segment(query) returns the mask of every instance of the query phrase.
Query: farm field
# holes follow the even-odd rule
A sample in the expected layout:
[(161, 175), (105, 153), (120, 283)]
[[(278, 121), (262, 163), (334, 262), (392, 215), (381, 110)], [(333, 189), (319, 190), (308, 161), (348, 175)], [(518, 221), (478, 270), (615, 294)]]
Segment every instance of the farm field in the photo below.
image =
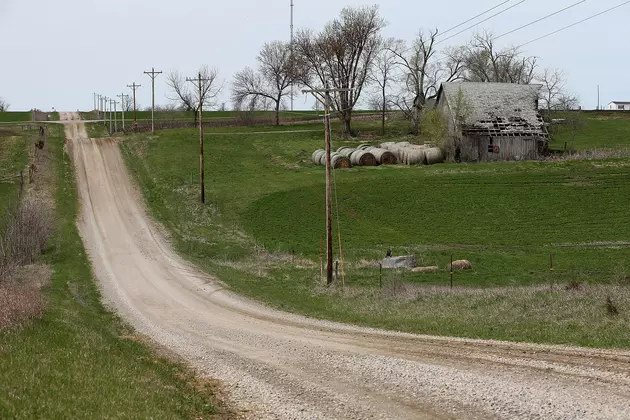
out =
[[(324, 169), (311, 164), (309, 155), (323, 144), (320, 124), (312, 124), (313, 132), (275, 133), (273, 127), (255, 134), (228, 134), (221, 130), (206, 130), (207, 206), (198, 204), (198, 136), (194, 129), (160, 131), (153, 136), (143, 134), (129, 135), (121, 144), (127, 160), (141, 186), (153, 216), (167, 227), (178, 250), (231, 286), (234, 290), (279, 308), (317, 317), (410, 332), (555, 343), (626, 347), (630, 345), (630, 278), (628, 274), (630, 223), (625, 213), (630, 201), (630, 159), (624, 157), (584, 161), (531, 162), (472, 165), (441, 164), (429, 167), (393, 166), (336, 171), (338, 212), (343, 244), (345, 286), (321, 287), (319, 263), (320, 240), (324, 231)], [(420, 265), (437, 265), (441, 269), (436, 273), (385, 272), (381, 279), (377, 263), (390, 247), (396, 255), (414, 254)], [(455, 289), (449, 290), (450, 274), (445, 268), (451, 257), (471, 260), (474, 270), (455, 273)], [(376, 132), (376, 122), (359, 122), (355, 128), (364, 133)], [(336, 140), (334, 146), (355, 145), (359, 142)], [(337, 221), (335, 216), (335, 250), (338, 254)], [(360, 140), (379, 142), (371, 135)], [(549, 266), (550, 253), (553, 258), (553, 272)]]
[(31, 121), (32, 117), (32, 112), (14, 112), (10, 111), (8, 112), (0, 112), (0, 123), (23, 122), (27, 122)]
[[(27, 184), (26, 188), (50, 190), (56, 204), (53, 237), (39, 262), (25, 269), (26, 275), (17, 283), (7, 283), (0, 277), (0, 330), (0, 418), (92, 418), (96, 417), (209, 418), (225, 414), (214, 398), (215, 384), (201, 380), (185, 367), (152, 350), (142, 337), (138, 336), (116, 316), (103, 307), (98, 289), (92, 277), (92, 270), (75, 225), (78, 207), (74, 173), (64, 148), (63, 126), (50, 125), (51, 133), (44, 161), (49, 163), (36, 174), (36, 184)], [(36, 132), (14, 131), (8, 126), (0, 128), (0, 235), (6, 222), (6, 211), (17, 199), (18, 184), (9, 180), (3, 181), (3, 176), (14, 174), (28, 164), (28, 148), (32, 147)], [(10, 298), (32, 287), (31, 281), (43, 283), (44, 302), (42, 315), (16, 324), (2, 317), (15, 301)], [(38, 182), (49, 177), (51, 184)]]

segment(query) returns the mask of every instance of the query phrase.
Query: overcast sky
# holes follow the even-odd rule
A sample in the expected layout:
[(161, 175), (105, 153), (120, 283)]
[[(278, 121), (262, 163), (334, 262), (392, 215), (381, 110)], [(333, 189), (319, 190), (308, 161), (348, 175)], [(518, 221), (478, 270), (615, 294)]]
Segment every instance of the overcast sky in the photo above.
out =
[[(231, 76), (238, 70), (255, 64), (255, 57), (265, 41), (289, 39), (290, 0), (245, 0), (223, 1), (199, 0), (0, 0), (0, 96), (9, 102), (12, 110), (43, 109), (71, 110), (92, 108), (92, 92), (111, 96), (130, 92), (126, 85), (136, 82), (142, 84), (137, 99), (142, 106), (150, 105), (150, 79), (142, 72), (154, 68), (165, 71), (175, 69), (192, 76), (201, 63), (216, 66), (225, 82), (224, 100), (228, 101)], [(627, 26), (630, 16), (630, 4), (524, 48), (526, 54), (539, 56), (541, 66), (562, 68), (568, 76), (569, 89), (580, 97), (583, 108), (594, 108), (597, 103), (597, 85), (601, 85), (601, 103), (605, 104), (613, 100), (630, 101), (630, 83), (627, 78), (630, 65), (630, 44)], [(380, 11), (388, 24), (383, 35), (411, 40), (420, 28), (438, 28), (444, 31), (498, 4), (502, 0), (447, 0), (435, 1), (413, 0), (389, 0), (380, 3)], [(476, 30), (488, 29), (498, 35), (572, 4), (578, 0), (527, 0), (515, 8), (442, 44), (455, 45), (467, 42)], [(618, 4), (625, 0), (589, 0), (575, 8), (497, 41), (500, 46), (518, 45)], [(295, 28), (321, 29), (326, 22), (337, 16), (343, 6), (374, 5), (375, 1), (295, 0)], [(156, 80), (156, 102), (167, 103), (167, 90), (163, 75)], [(301, 95), (295, 102), (296, 109), (311, 107)], [(521, 0), (511, 0), (505, 7)]]

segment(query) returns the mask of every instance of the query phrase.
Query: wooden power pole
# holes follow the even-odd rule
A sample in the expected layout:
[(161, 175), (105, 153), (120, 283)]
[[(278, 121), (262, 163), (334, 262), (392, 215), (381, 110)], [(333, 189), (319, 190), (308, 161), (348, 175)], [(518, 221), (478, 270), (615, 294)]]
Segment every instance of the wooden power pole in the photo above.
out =
[(205, 89), (205, 83), (211, 80), (203, 77), (200, 71), (197, 78), (186, 78), (186, 81), (191, 82), (198, 88), (199, 112), (199, 127), (200, 137), (199, 141), (200, 159), (200, 189), (201, 187), (200, 196), (201, 202), (205, 204), (205, 179), (204, 156), (204, 145), (203, 122), (203, 103), (205, 99), (205, 93), (208, 89)]
[(127, 87), (132, 89), (133, 93), (134, 114), (134, 129), (136, 128), (137, 124), (137, 111), (136, 94), (136, 90), (142, 85), (137, 85), (135, 82), (131, 85), (127, 85)]
[[(326, 233), (327, 237), (326, 248), (326, 260), (327, 258), (326, 272), (327, 284), (330, 285), (333, 281), (333, 258), (332, 245), (333, 241), (332, 234), (332, 177), (331, 154), (331, 136), (330, 113), (330, 109), (332, 105), (331, 92), (348, 92), (352, 89), (331, 89), (328, 85), (323, 89), (303, 90), (303, 93), (312, 93), (318, 101), (323, 102), (325, 111), (325, 143), (326, 165)], [(323, 95), (323, 101), (321, 99)]]
[(154, 133), (154, 121), (155, 101), (155, 78), (160, 74), (162, 74), (162, 71), (156, 72), (154, 68), (153, 67), (151, 72), (146, 71), (144, 73), (150, 76), (152, 80), (152, 133)]

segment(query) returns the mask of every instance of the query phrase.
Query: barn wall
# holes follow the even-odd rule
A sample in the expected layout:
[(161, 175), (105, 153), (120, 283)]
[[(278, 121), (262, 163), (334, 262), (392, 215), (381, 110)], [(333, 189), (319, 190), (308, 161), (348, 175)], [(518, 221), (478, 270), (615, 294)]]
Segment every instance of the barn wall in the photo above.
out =
[[(531, 160), (539, 158), (539, 143), (542, 139), (535, 137), (492, 136), (465, 136), (460, 147), (460, 160), (466, 162), (481, 162), (494, 161), (517, 160)], [(493, 151), (489, 151), (489, 146), (491, 146)]]

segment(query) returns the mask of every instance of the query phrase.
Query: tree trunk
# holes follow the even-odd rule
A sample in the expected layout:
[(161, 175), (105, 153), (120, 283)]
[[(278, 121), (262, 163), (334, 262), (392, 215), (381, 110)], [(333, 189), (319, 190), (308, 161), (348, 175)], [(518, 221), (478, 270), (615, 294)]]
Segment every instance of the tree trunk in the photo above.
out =
[(198, 121), (198, 116), (199, 108), (195, 109), (197, 110), (193, 110), (194, 116), (194, 122), (195, 126), (197, 125)]
[(276, 101), (275, 114), (275, 125), (277, 126), (281, 125), (279, 123), (279, 114), (280, 104), (280, 100), (278, 100)]
[(354, 133), (353, 133), (351, 128), (352, 110), (344, 110), (342, 114), (342, 118), (344, 133), (344, 137), (349, 137), (354, 136)]
[(382, 134), (384, 137), (385, 133), (385, 124), (386, 104), (386, 95), (385, 84), (383, 84), (382, 95)]

